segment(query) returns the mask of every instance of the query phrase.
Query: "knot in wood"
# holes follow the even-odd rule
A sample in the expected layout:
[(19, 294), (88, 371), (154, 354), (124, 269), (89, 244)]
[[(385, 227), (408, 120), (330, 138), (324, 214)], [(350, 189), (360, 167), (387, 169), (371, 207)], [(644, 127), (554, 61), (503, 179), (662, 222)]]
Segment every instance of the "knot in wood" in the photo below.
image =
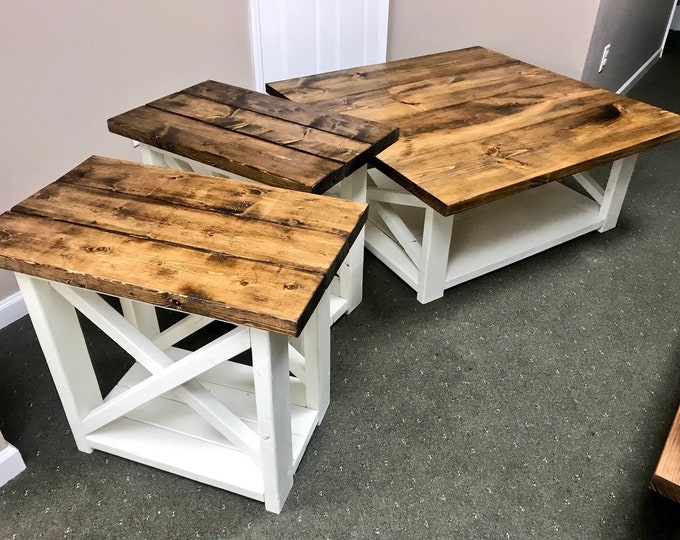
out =
[(284, 284), (284, 289), (291, 290), (295, 290), (299, 288), (299, 285), (295, 283), (286, 283), (288, 284)]
[(108, 253), (112, 250), (108, 247), (104, 246), (90, 246), (84, 249), (89, 253)]
[(118, 218), (126, 218), (132, 215), (130, 211), (125, 208), (121, 206), (121, 207), (117, 208), (113, 211), (113, 215)]

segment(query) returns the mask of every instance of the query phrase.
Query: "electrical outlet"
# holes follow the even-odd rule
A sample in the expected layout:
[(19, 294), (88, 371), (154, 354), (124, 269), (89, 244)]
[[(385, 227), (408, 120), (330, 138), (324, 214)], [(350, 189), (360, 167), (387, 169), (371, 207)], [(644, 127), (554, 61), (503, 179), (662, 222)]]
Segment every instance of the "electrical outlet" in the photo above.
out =
[(598, 74), (602, 72), (607, 62), (611, 46), (611, 42), (610, 44), (608, 44), (604, 47), (598, 71)]

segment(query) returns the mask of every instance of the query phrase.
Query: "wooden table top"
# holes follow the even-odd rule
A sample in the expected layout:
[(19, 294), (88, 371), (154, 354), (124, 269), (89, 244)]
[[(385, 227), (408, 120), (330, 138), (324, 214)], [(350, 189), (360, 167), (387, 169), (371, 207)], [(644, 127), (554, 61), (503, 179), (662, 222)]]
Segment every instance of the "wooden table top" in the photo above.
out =
[(109, 131), (268, 185), (316, 193), (324, 192), (397, 140), (399, 131), (353, 117), (331, 114), (324, 108), (297, 104), (257, 92), (213, 81), (206, 81), (127, 112), (108, 120)]
[(639, 152), (666, 141), (680, 137), (680, 116), (536, 67), (481, 47), (465, 49), (293, 79), (267, 84), (267, 92), (298, 102), (322, 106), (330, 112), (342, 113), (400, 128), (400, 140), (381, 153), (375, 161), (376, 167), (443, 215), (448, 215)]
[(299, 335), (365, 221), (367, 205), (362, 203), (94, 156), (0, 217), (0, 268), (170, 308), (291, 335)]

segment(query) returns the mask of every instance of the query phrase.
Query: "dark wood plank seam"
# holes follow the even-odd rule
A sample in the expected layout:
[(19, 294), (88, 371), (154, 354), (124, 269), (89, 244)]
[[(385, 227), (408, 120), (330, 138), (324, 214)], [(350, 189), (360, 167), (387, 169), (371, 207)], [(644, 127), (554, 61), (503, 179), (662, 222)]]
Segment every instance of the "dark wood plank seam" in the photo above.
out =
[[(454, 51), (448, 51), (429, 54), (411, 58), (407, 58), (399, 60), (335, 70), (323, 73), (312, 74), (307, 76), (295, 77), (278, 81), (272, 81), (265, 84), (267, 94), (284, 97), (272, 86), (278, 83), (296, 80), (314, 84), (319, 83), (325, 83), (329, 77), (341, 74), (346, 77), (351, 73), (365, 80), (377, 78), (381, 78), (390, 73), (405, 74), (426, 68), (441, 66), (461, 65), (465, 63), (480, 62), (496, 57), (500, 62), (484, 69), (491, 69), (525, 62), (479, 46), (474, 46)], [(459, 58), (449, 58), (450, 52), (475, 51), (473, 50), (486, 51), (485, 55), (475, 59), (468, 59), (463, 61)], [(440, 57), (446, 60), (432, 64), (420, 65), (416, 61)], [(470, 68), (460, 73), (467, 73), (476, 69)], [(413, 64), (411, 68), (404, 68), (403, 65)], [(373, 76), (378, 73), (378, 77)]]
[[(338, 269), (367, 219), (367, 211), (364, 211), (353, 229), (343, 243), (342, 247), (333, 261), (329, 266), (328, 272), (314, 272), (292, 267), (297, 272), (323, 277), (297, 321), (289, 320), (229, 306), (226, 311), (231, 312), (234, 316), (222, 320), (245, 324), (295, 336), (299, 336)], [(92, 226), (44, 216), (30, 212), (25, 212), (18, 204), (12, 212), (40, 219), (46, 219), (72, 226), (92, 229), (127, 238), (156, 242), (160, 244), (210, 254), (222, 255), (223, 253), (179, 244), (151, 239), (147, 237), (131, 235)], [(217, 311), (223, 312), (225, 304), (203, 297), (193, 296), (189, 293), (164, 293), (167, 298), (184, 297), (192, 299), (198, 303), (218, 307)], [(164, 294), (136, 284), (137, 289), (144, 291), (159, 299)], [(72, 274), (64, 268), (42, 263), (38, 267), (52, 268), (57, 273)], [(270, 320), (268, 324), (256, 324), (245, 322), (253, 319), (252, 314), (263, 320)], [(224, 255), (225, 258), (236, 259), (261, 263), (262, 261), (230, 255)], [(62, 282), (69, 284), (76, 283), (80, 286), (86, 285), (77, 279), (79, 274), (73, 274), (74, 278), (72, 282), (66, 279)], [(116, 282), (122, 285), (122, 281), (109, 278), (93, 276), (98, 281)], [(285, 267), (285, 265), (264, 262), (267, 266), (278, 267)], [(17, 261), (13, 266), (17, 268), (27, 263)], [(0, 256), (0, 258), (11, 260), (11, 258)], [(160, 302), (154, 305), (164, 306)], [(186, 311), (176, 306), (181, 311)]]
[[(561, 121), (562, 119), (571, 117), (574, 118), (581, 116), (586, 116), (588, 112), (593, 111), (614, 108), (616, 109), (615, 104), (619, 102), (619, 100), (614, 102), (597, 105), (583, 109), (577, 113), (567, 111), (562, 114), (558, 114), (549, 118), (539, 120), (525, 125), (520, 128), (514, 127), (500, 131), (495, 131), (487, 135), (474, 139), (469, 139), (459, 144), (470, 144), (501, 136), (524, 129), (528, 129), (534, 126), (540, 126), (551, 123)], [(452, 145), (452, 150), (457, 145)], [(619, 117), (622, 116), (619, 110)], [(484, 124), (479, 124), (477, 125), (481, 126)]]
[(10, 210), (15, 213), (53, 221), (70, 225), (87, 228), (126, 238), (132, 238), (156, 243), (168, 246), (201, 252), (201, 253), (214, 254), (224, 258), (254, 262), (268, 266), (278, 268), (287, 268), (311, 275), (323, 275), (325, 272), (315, 271), (287, 264), (279, 263), (275, 263), (262, 259), (256, 259), (208, 249), (155, 238), (145, 235), (137, 235), (130, 233), (126, 233), (105, 228), (94, 225), (43, 215), (24, 208), (19, 204)]
[[(319, 158), (328, 160), (337, 163), (341, 166), (345, 166), (346, 160), (316, 153), (286, 144), (259, 137), (259, 136), (238, 130), (227, 128), (208, 121), (174, 111), (170, 111), (164, 108), (156, 106), (153, 102), (146, 104), (146, 106), (171, 114), (183, 117), (189, 120), (197, 122), (216, 128), (222, 129), (226, 131), (230, 131), (246, 137), (250, 137), (254, 139), (287, 148), (293, 151), (307, 154)], [(311, 126), (304, 126), (308, 128)], [(303, 124), (295, 124), (299, 125)]]
[[(183, 117), (189, 120), (199, 122), (209, 126), (229, 131), (258, 140), (287, 148), (291, 150), (334, 162), (339, 164), (344, 171), (343, 176), (347, 176), (365, 164), (373, 157), (398, 140), (399, 136), (399, 129), (390, 130), (381, 140), (373, 144), (363, 141), (359, 141), (369, 146), (364, 150), (348, 160), (320, 154), (287, 144), (280, 143), (238, 130), (230, 129), (208, 121), (174, 111), (170, 111), (164, 108), (156, 106), (154, 102), (150, 102), (146, 106), (171, 114)], [(337, 183), (337, 177), (334, 172), (319, 180), (312, 193), (323, 193)], [(329, 131), (290, 120), (285, 120), (291, 123), (305, 128), (335, 135), (350, 140), (359, 140)], [(198, 96), (187, 92), (187, 94), (222, 105), (231, 106), (202, 96)], [(238, 110), (246, 110), (258, 114), (263, 114), (248, 107), (233, 107)], [(271, 118), (282, 120), (274, 116), (267, 116)]]
[[(640, 148), (631, 148), (610, 152), (587, 161), (580, 162), (545, 175), (540, 175), (525, 179), (493, 191), (487, 192), (482, 196), (469, 199), (450, 205), (415, 184), (405, 176), (378, 158), (373, 158), (372, 163), (375, 167), (426, 204), (444, 216), (448, 216), (457, 213), (485, 204), (490, 200), (496, 200), (495, 195), (503, 193), (509, 195), (523, 190), (525, 186), (533, 184), (543, 184), (563, 179), (578, 173), (586, 171), (600, 165), (605, 165), (622, 158), (637, 154), (650, 148), (648, 146)], [(657, 138), (645, 140), (645, 146), (653, 142), (652, 146), (680, 138), (680, 131), (671, 134), (663, 135)]]
[[(319, 230), (302, 223), (294, 225), (270, 219), (265, 219), (212, 206), (195, 206), (188, 204), (181, 200), (177, 199), (170, 200), (160, 197), (149, 195), (142, 196), (133, 194), (123, 191), (112, 190), (105, 187), (84, 186), (78, 183), (77, 178), (73, 179), (67, 174), (57, 180), (56, 182), (67, 183), (81, 189), (87, 189), (98, 190), (109, 196), (123, 196), (141, 202), (149, 201), (168, 206), (178, 206), (190, 209), (211, 212), (221, 215), (238, 216), (239, 218), (266, 223), (270, 223), (287, 227), (313, 231)], [(344, 236), (345, 232), (339, 229), (326, 229), (325, 232), (340, 236)]]
[[(486, 67), (481, 69), (470, 68), (459, 72), (447, 74), (443, 73), (439, 75), (440, 77), (449, 76), (451, 77), (460, 76), (471, 73), (482, 73), (489, 70), (504, 67), (522, 65), (535, 68), (538, 67), (518, 60), (514, 60), (500, 64)], [(367, 92), (375, 92), (391, 88), (394, 85), (383, 80), (382, 85), (377, 85), (369, 90), (360, 90), (353, 92), (343, 93), (342, 99), (347, 99), (353, 96), (359, 96)], [(294, 101), (296, 103), (302, 103), (306, 105), (319, 105), (325, 102), (337, 100), (339, 96), (332, 96), (326, 99), (316, 100), (309, 103)], [(287, 97), (268, 84), (266, 84), (266, 91), (272, 95), (287, 98)], [(303, 90), (309, 88), (315, 88), (312, 86), (306, 86), (299, 89)], [(410, 82), (417, 82), (413, 80), (398, 84), (406, 84)], [(294, 94), (297, 90), (296, 88), (289, 90)], [(348, 82), (346, 88), (351, 88), (351, 83)], [(423, 68), (414, 68), (418, 70)], [(336, 113), (340, 115), (345, 113)], [(323, 80), (318, 81), (323, 83)]]
[[(528, 129), (534, 126), (539, 126), (559, 121), (567, 117), (571, 117), (578, 121), (584, 117), (589, 117), (593, 111), (601, 110), (606, 113), (605, 109), (615, 109), (619, 112), (617, 118), (625, 115), (616, 106), (616, 104), (627, 100), (621, 96), (617, 96), (617, 99), (611, 103), (585, 108), (575, 114), (573, 112), (564, 114), (529, 124), (520, 128), (511, 128), (503, 131), (499, 131), (474, 139), (467, 140), (461, 144), (466, 145), (505, 135), (520, 130)], [(639, 145), (645, 145), (658, 139), (656, 137), (651, 139), (647, 139)], [(640, 152), (634, 149), (620, 156), (623, 157)], [(581, 123), (575, 127), (570, 127), (569, 132), (585, 124)], [(456, 145), (451, 145), (451, 153), (454, 154)], [(676, 138), (680, 137), (680, 130), (675, 132)], [(616, 155), (619, 153), (613, 151), (611, 155)], [(661, 137), (667, 136), (672, 134), (663, 134)]]
[[(334, 122), (339, 116), (341, 120), (355, 124), (367, 124), (373, 129), (385, 132), (378, 141), (364, 137), (360, 137), (361, 133), (357, 133), (351, 137), (334, 131), (330, 128), (324, 128), (321, 126), (314, 126), (292, 119), (286, 118), (281, 115), (276, 116), (269, 113), (265, 113), (252, 107), (240, 107), (241, 109), (283, 120), (305, 127), (312, 127), (317, 130), (347, 138), (351, 140), (356, 140), (371, 145), (375, 144), (390, 136), (394, 129), (373, 121), (363, 119), (349, 115), (338, 113), (331, 114), (314, 104), (308, 104), (290, 100), (284, 96), (280, 95), (275, 96), (266, 94), (262, 94), (265, 98), (274, 97), (286, 100), (290, 103), (307, 109), (315, 114), (320, 118)], [(226, 103), (209, 98), (198, 93), (190, 87), (179, 92), (196, 97), (207, 99), (222, 104)], [(205, 83), (220, 84), (224, 84), (212, 80), (205, 81)]]
[[(110, 131), (142, 142), (171, 153), (209, 165), (219, 169), (246, 177), (264, 184), (302, 191), (307, 191), (302, 187), (308, 187), (310, 193), (321, 193), (344, 178), (345, 174), (344, 164), (339, 164), (339, 166), (315, 182), (314, 186), (303, 186), (297, 179), (277, 173), (267, 171), (250, 164), (238, 162), (228, 157), (218, 156), (209, 151), (201, 151), (205, 154), (201, 158), (184, 156), (176, 148), (168, 149), (160, 145), (156, 137), (147, 137), (151, 142), (146, 142), (144, 138), (133, 134), (128, 127), (120, 124), (120, 115), (108, 120), (108, 126)], [(218, 162), (218, 160), (231, 162), (238, 171), (231, 171)], [(174, 113), (163, 111), (165, 114), (183, 117)], [(166, 131), (174, 126), (161, 126)], [(320, 189), (319, 183), (328, 186), (324, 189)], [(338, 162), (330, 159), (324, 160), (334, 164)], [(246, 134), (231, 132), (246, 138)], [(274, 146), (279, 146), (274, 143), (259, 140), (263, 142), (267, 142)], [(220, 129), (215, 126), (209, 126), (214, 129)], [(324, 159), (317, 156), (312, 156), (318, 159)], [(157, 110), (161, 110), (152, 107), (148, 107)], [(289, 150), (296, 150), (285, 147)]]
[[(134, 285), (136, 289), (147, 295), (154, 297), (158, 302), (147, 302), (158, 307), (173, 309), (183, 313), (195, 313), (183, 307), (186, 302), (180, 301), (186, 298), (200, 306), (204, 315), (227, 323), (244, 325), (296, 337), (300, 334), (321, 297), (316, 292), (312, 294), (312, 299), (302, 313), (298, 321), (279, 317), (252, 310), (243, 309), (189, 293), (175, 293), (161, 292), (144, 286)], [(138, 301), (140, 297), (95, 290), (87, 280), (83, 279), (87, 274), (75, 273), (61, 267), (45, 263), (38, 263), (35, 268), (44, 268), (53, 270), (57, 274), (63, 274), (62, 279), (47, 279), (53, 281), (90, 290), (99, 294), (106, 294)], [(23, 274), (21, 267), (25, 264), (0, 254), (0, 261), (5, 260), (3, 268)], [(120, 286), (127, 283), (116, 279), (99, 276), (95, 281), (108, 283)], [(217, 315), (218, 311), (228, 316), (223, 318)], [(159, 301), (162, 299), (168, 300), (165, 304)], [(305, 325), (300, 323), (304, 315)], [(172, 300), (179, 300), (178, 304)]]
[[(476, 98), (476, 101), (483, 101), (489, 99), (500, 98), (506, 96), (511, 96), (519, 90), (526, 91), (534, 89), (538, 89), (542, 87), (556, 84), (556, 81), (552, 81), (529, 86), (522, 87), (518, 89), (510, 90), (503, 92), (485, 95)], [(429, 109), (422, 113), (423, 120), (427, 119), (427, 117), (436, 115), (437, 113), (457, 108), (463, 108), (470, 101), (466, 99), (452, 103), (449, 103), (441, 107)], [(398, 123), (400, 121), (398, 120), (411, 115), (403, 115), (389, 120)], [(397, 102), (408, 105), (410, 104), (397, 98)], [(426, 133), (432, 133), (432, 130), (427, 130)], [(334, 100), (327, 100), (323, 103), (330, 101), (331, 102)], [(393, 96), (398, 96), (398, 93)], [(482, 125), (480, 124), (472, 124), (475, 125)], [(594, 86), (593, 89), (597, 90)]]

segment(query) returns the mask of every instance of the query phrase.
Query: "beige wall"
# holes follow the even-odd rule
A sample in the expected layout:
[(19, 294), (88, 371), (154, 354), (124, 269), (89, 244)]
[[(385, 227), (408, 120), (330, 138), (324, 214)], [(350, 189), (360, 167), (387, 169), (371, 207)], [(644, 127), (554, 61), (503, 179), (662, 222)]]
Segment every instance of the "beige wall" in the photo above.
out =
[(434, 0), (416, 2), (412, 0), (390, 0), (390, 24), (388, 40), (388, 60), (477, 45), (482, 45), (528, 62), (577, 78), (581, 76), (591, 37), (600, 0), (515, 0), (511, 1), (487, 0), (466, 1)]
[[(0, 71), (3, 79), (0, 109), (0, 211), (4, 211), (94, 153), (135, 160), (139, 158), (127, 140), (107, 132), (106, 119), (149, 100), (209, 78), (251, 87), (253, 82), (251, 64), (247, 0), (121, 0), (105, 2), (88, 0), (51, 1), (41, 0), (0, 0)], [(11, 274), (0, 270), (0, 301), (18, 290)]]
[[(649, 60), (660, 50), (675, 0), (646, 0), (642, 3), (638, 0), (601, 0), (594, 28), (593, 37), (587, 57), (582, 77), (585, 82), (614, 91), (619, 90)], [(598, 72), (604, 47), (611, 44), (607, 63), (602, 72)]]

